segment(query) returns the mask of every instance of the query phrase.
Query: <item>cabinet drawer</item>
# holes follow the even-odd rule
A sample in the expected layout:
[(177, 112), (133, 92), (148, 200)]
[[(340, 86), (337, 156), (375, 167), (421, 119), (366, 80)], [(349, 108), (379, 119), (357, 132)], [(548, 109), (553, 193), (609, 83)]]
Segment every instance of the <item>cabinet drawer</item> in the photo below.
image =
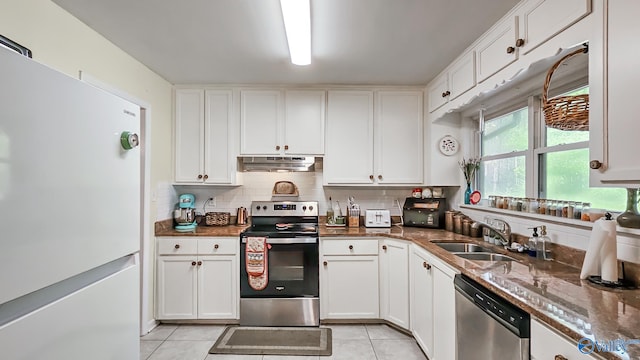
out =
[(173, 237), (169, 238), (158, 238), (158, 255), (182, 255), (197, 254), (197, 239), (189, 237)]
[(539, 360), (548, 359), (553, 359), (557, 355), (561, 355), (568, 359), (595, 359), (594, 355), (586, 356), (577, 349), (577, 341), (570, 340), (552, 330), (544, 324), (536, 320), (531, 320), (531, 335), (530, 345), (531, 359)]
[(240, 240), (239, 238), (217, 238), (197, 238), (197, 249), (199, 255), (235, 255), (238, 253), (238, 249)]
[(341, 239), (339, 240), (326, 240), (322, 242), (323, 255), (378, 255), (378, 240), (352, 239)]

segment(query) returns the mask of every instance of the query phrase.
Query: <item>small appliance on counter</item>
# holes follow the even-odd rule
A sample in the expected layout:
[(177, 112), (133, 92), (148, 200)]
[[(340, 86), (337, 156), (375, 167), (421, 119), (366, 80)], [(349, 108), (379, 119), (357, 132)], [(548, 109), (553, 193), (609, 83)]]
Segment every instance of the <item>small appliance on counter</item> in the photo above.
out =
[(365, 227), (369, 227), (382, 228), (386, 227), (387, 228), (391, 227), (391, 223), (390, 210), (386, 209), (367, 209), (365, 212)]
[(406, 226), (420, 227), (437, 228), (443, 228), (445, 223), (446, 198), (421, 198), (407, 197), (402, 208), (403, 216), (403, 225)]
[(196, 226), (197, 226), (195, 214), (195, 196), (192, 194), (181, 194), (179, 197), (178, 208), (174, 210), (174, 220), (176, 225), (174, 227), (175, 230), (181, 232), (195, 232)]

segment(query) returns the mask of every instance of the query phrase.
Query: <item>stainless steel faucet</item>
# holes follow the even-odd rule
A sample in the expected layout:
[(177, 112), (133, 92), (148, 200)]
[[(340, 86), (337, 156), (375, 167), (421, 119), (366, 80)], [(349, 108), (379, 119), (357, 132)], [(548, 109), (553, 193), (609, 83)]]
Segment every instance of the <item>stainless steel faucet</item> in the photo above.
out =
[(501, 219), (491, 219), (491, 224), (484, 222), (480, 221), (476, 221), (472, 224), (472, 228), (478, 228), (482, 226), (492, 230), (501, 238), (500, 241), (504, 246), (510, 246), (511, 240), (510, 241), (511, 235), (511, 228), (509, 224), (505, 221)]

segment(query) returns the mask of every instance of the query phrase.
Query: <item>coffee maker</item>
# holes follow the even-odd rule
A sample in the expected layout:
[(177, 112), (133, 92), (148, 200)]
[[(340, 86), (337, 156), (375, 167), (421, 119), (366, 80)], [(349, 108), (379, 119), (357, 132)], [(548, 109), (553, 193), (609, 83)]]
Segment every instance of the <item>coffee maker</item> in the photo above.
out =
[(181, 232), (195, 232), (196, 226), (197, 226), (195, 218), (195, 196), (192, 194), (180, 194), (179, 199), (177, 207), (174, 211), (174, 219), (175, 223), (174, 230)]

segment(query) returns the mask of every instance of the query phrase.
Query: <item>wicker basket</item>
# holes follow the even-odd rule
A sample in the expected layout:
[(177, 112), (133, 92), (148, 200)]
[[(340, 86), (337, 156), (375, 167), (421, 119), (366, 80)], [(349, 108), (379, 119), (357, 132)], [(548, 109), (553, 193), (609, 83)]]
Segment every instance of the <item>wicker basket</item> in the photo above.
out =
[(560, 96), (549, 99), (548, 96), (549, 85), (554, 71), (567, 59), (581, 53), (586, 53), (586, 49), (578, 49), (564, 56), (551, 67), (548, 72), (544, 83), (542, 97), (542, 107), (545, 119), (546, 126), (551, 128), (568, 131), (584, 131), (589, 130), (589, 94), (566, 96)]
[(205, 215), (205, 224), (209, 226), (218, 226), (229, 225), (230, 219), (230, 213), (226, 212), (207, 212)]

